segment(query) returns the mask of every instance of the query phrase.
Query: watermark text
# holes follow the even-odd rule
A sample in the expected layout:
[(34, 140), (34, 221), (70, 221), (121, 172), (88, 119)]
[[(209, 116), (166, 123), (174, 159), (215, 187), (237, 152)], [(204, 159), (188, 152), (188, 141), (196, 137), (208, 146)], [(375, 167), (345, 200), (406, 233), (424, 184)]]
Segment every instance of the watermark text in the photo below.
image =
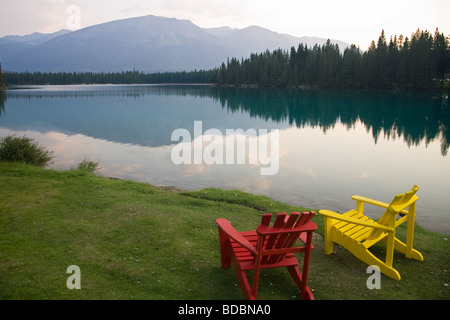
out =
[(278, 173), (279, 169), (279, 130), (274, 130), (260, 129), (257, 131), (254, 129), (226, 129), (224, 134), (218, 129), (209, 129), (203, 132), (203, 126), (202, 121), (195, 121), (193, 135), (186, 129), (178, 129), (174, 130), (171, 136), (171, 141), (179, 143), (173, 147), (171, 154), (172, 163), (177, 165), (184, 164), (230, 165), (237, 164), (246, 164), (260, 166), (260, 175), (274, 175)]
[(67, 268), (66, 273), (71, 274), (73, 275), (69, 276), (66, 282), (67, 288), (71, 290), (74, 289), (81, 289), (81, 273), (80, 268), (76, 265), (72, 265)]
[(367, 288), (371, 290), (376, 289), (381, 289), (381, 275), (380, 268), (376, 265), (372, 265), (367, 268), (367, 274), (371, 274), (368, 278), (366, 282)]
[(77, 5), (71, 5), (67, 7), (66, 12), (66, 13), (70, 15), (67, 19), (66, 22), (67, 28), (72, 31), (73, 31), (77, 30), (81, 28), (81, 10), (79, 6)]

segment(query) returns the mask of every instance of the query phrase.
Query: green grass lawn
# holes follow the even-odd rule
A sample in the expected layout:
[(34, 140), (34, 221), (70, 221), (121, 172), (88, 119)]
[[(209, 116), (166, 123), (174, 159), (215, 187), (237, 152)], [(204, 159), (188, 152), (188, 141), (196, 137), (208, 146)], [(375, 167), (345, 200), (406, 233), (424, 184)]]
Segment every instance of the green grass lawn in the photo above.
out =
[[(242, 192), (208, 189), (191, 192), (168, 190), (137, 182), (109, 179), (78, 170), (59, 171), (49, 170), (23, 164), (0, 162), (0, 299), (146, 299), (169, 300), (239, 300), (243, 297), (232, 269), (221, 269), (216, 218), (229, 219), (238, 231), (253, 230), (259, 224), (261, 213), (304, 211), (305, 208), (290, 206), (271, 199)], [(312, 253), (309, 284), (317, 300), (338, 299), (449, 299), (449, 243), (447, 236), (416, 228), (415, 246), (424, 256), (425, 262), (410, 260), (398, 253), (394, 259), (394, 265), (403, 279), (398, 282), (382, 275), (380, 290), (369, 290), (365, 284), (369, 276), (366, 272), (367, 266), (342, 248), (335, 246), (335, 253), (326, 257), (323, 248), (323, 224), (321, 216), (313, 219), (319, 225), (313, 241), (315, 249)], [(258, 293), (258, 299), (294, 300), (299, 298), (297, 288), (285, 269), (263, 270)], [(65, 272), (70, 265), (79, 265), (81, 273), (81, 290), (69, 290), (65, 284), (70, 274)], [(382, 257), (384, 248), (380, 246), (377, 250)], [(400, 228), (400, 237), (406, 231)]]

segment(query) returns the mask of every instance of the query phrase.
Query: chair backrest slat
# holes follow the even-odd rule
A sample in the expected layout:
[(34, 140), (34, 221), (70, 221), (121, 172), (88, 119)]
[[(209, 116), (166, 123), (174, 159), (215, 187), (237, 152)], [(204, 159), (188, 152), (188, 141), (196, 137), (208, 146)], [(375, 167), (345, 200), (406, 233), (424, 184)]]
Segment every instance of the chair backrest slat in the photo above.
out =
[[(283, 228), (285, 224), (285, 219), (287, 215), (286, 213), (279, 213), (276, 217), (273, 226), (275, 228)], [(272, 249), (276, 242), (278, 237), (278, 235), (270, 235), (265, 243), (264, 248), (265, 249)], [(262, 265), (268, 262), (268, 256), (264, 256), (261, 261)]]
[(261, 225), (265, 226), (269, 226), (270, 224), (271, 219), (272, 217), (272, 213), (267, 213), (263, 214), (262, 218)]
[[(278, 214), (273, 225), (273, 228), (286, 229), (293, 229), (301, 226), (311, 221), (314, 213), (304, 212), (301, 215), (297, 212), (293, 212), (288, 217), (286, 213)], [(277, 249), (288, 248), (292, 247), (302, 232), (296, 231), (280, 234), (276, 234), (268, 236), (264, 246), (263, 250)], [(264, 256), (260, 259), (262, 264), (271, 264), (280, 261), (284, 258), (286, 254), (275, 254)], [(268, 222), (266, 220), (263, 222)], [(267, 224), (263, 225), (268, 226)]]
[[(280, 234), (273, 248), (277, 249), (289, 247), (293, 244), (289, 244), (291, 237), (294, 236), (300, 232), (295, 232), (293, 233), (288, 233)], [(283, 228), (286, 229), (291, 229), (296, 225), (297, 219), (298, 218), (300, 214), (297, 212), (295, 212), (285, 219), (285, 224)], [(285, 255), (273, 255), (267, 259), (267, 263), (274, 263), (281, 260), (284, 256)]]
[[(416, 194), (419, 188), (416, 184), (412, 189), (404, 194), (400, 194), (395, 196), (384, 213), (378, 221), (378, 225), (379, 224), (386, 226), (393, 227), (395, 224), (396, 219), (399, 212), (408, 207), (418, 199)], [(374, 229), (371, 233), (367, 239), (370, 240), (375, 239), (382, 235), (384, 231), (378, 229)]]

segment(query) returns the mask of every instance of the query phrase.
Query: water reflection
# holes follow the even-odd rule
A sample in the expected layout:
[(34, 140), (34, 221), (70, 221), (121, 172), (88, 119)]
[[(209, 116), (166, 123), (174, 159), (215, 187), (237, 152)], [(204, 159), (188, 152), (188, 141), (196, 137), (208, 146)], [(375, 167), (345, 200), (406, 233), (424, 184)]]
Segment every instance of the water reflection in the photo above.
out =
[(442, 155), (447, 155), (449, 147), (450, 135), (449, 129), (450, 123), (450, 112), (447, 95), (428, 93), (404, 93), (320, 90), (309, 90), (305, 91), (293, 90), (263, 90), (219, 88), (214, 88), (212, 95), (221, 102), (222, 107), (233, 112), (244, 111), (253, 116), (278, 122), (287, 122), (300, 128), (307, 126), (320, 127), (324, 132), (334, 127), (339, 122), (352, 129), (357, 121), (361, 121), (372, 134), (376, 143), (382, 134), (384, 138), (391, 139), (402, 138), (408, 146), (418, 145), (422, 140), (427, 144), (436, 139), (440, 139)]
[[(450, 184), (450, 159), (447, 155), (449, 147), (449, 107), (446, 97), (423, 94), (408, 95), (391, 93), (318, 90), (286, 90), (221, 88), (206, 86), (50, 86), (7, 91), (6, 102), (0, 113), (0, 138), (13, 131), (32, 137), (55, 152), (55, 167), (64, 169), (76, 165), (86, 157), (101, 162), (101, 174), (166, 186), (172, 185), (191, 190), (208, 187), (242, 190), (264, 195), (293, 204), (343, 211), (355, 207), (350, 195), (357, 193), (389, 202), (394, 194), (407, 190), (416, 183), (421, 187), (417, 222), (426, 228), (450, 234), (450, 199), (447, 195)], [(215, 128), (225, 133), (226, 129), (280, 129), (280, 170), (275, 176), (261, 176), (259, 165), (174, 165), (170, 158), (173, 145), (171, 135), (176, 128), (183, 128), (192, 133), (195, 120), (202, 120), (204, 130)]]
[[(426, 145), (435, 140), (439, 140), (443, 157), (448, 154), (450, 139), (450, 111), (447, 95), (427, 93), (403, 93), (323, 90), (253, 89), (220, 88), (208, 86), (148, 86), (136, 85), (124, 86), (100, 85), (98, 86), (60, 86), (38, 87), (28, 90), (16, 90), (8, 91), (8, 99), (14, 100), (19, 99), (34, 100), (33, 105), (21, 104), (21, 114), (15, 114), (13, 109), (8, 121), (9, 126), (24, 126), (28, 128), (41, 124), (48, 127), (59, 128), (65, 132), (81, 133), (98, 138), (125, 143), (131, 143), (146, 146), (158, 146), (171, 144), (168, 138), (173, 130), (179, 127), (191, 129), (194, 121), (208, 117), (210, 128), (229, 128), (250, 127), (245, 123), (236, 123), (236, 117), (221, 118), (223, 113), (215, 108), (211, 108), (210, 97), (229, 114), (246, 113), (253, 119), (264, 120), (250, 123), (258, 128), (266, 128), (269, 121), (270, 128), (305, 127), (318, 127), (325, 132), (340, 123), (352, 129), (357, 121), (361, 121), (373, 137), (376, 144), (380, 137), (387, 139), (401, 139), (409, 146), (416, 146), (424, 141)], [(4, 95), (1, 106), (0, 115), (6, 114)], [(132, 106), (124, 104), (124, 100), (134, 100)], [(64, 108), (57, 105), (64, 99)], [(39, 104), (39, 100), (46, 104)]]
[(290, 127), (285, 123), (267, 122), (262, 119), (251, 119), (247, 116), (241, 117), (226, 113), (211, 100), (211, 87), (197, 86), (71, 86), (65, 91), (59, 87), (52, 91), (53, 86), (42, 90), (16, 90), (8, 92), (8, 102), (4, 118), (0, 117), (0, 125), (7, 125), (10, 129), (17, 130), (57, 131), (69, 134), (79, 134), (122, 143), (156, 147), (172, 144), (171, 137), (172, 132), (178, 128), (184, 128), (192, 132), (195, 120), (202, 120), (205, 129), (212, 128), (223, 129), (240, 128), (269, 129)]

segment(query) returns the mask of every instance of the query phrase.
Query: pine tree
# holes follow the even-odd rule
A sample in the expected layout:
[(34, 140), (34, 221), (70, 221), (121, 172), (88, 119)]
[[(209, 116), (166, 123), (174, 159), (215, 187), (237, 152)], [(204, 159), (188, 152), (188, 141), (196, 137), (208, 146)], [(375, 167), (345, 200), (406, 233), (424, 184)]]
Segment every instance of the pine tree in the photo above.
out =
[(377, 43), (376, 54), (376, 67), (378, 71), (375, 75), (375, 85), (379, 88), (385, 88), (389, 86), (388, 79), (387, 60), (388, 62), (388, 48), (387, 44), (384, 29), (379, 38)]
[(386, 84), (389, 88), (398, 86), (397, 85), (397, 80), (399, 51), (398, 44), (397, 36), (393, 36), (395, 37), (393, 39), (391, 36), (387, 51), (386, 72)]
[(421, 31), (418, 29), (415, 34), (412, 35), (410, 47), (411, 71), (410, 69), (411, 75), (410, 81), (413, 87), (418, 88), (426, 88), (430, 87), (432, 80), (432, 64), (431, 49), (433, 45), (433, 41), (432, 37), (428, 31)]
[(361, 85), (360, 80), (362, 56), (359, 49), (353, 44), (345, 50), (343, 55), (342, 62), (342, 67), (340, 77), (340, 82), (343, 87), (348, 88), (357, 88)]
[(438, 27), (436, 29), (435, 35), (434, 37), (432, 50), (433, 72), (433, 78), (443, 80), (445, 77), (446, 72), (449, 72), (450, 64), (450, 54), (448, 41), (443, 33), (439, 33)]

